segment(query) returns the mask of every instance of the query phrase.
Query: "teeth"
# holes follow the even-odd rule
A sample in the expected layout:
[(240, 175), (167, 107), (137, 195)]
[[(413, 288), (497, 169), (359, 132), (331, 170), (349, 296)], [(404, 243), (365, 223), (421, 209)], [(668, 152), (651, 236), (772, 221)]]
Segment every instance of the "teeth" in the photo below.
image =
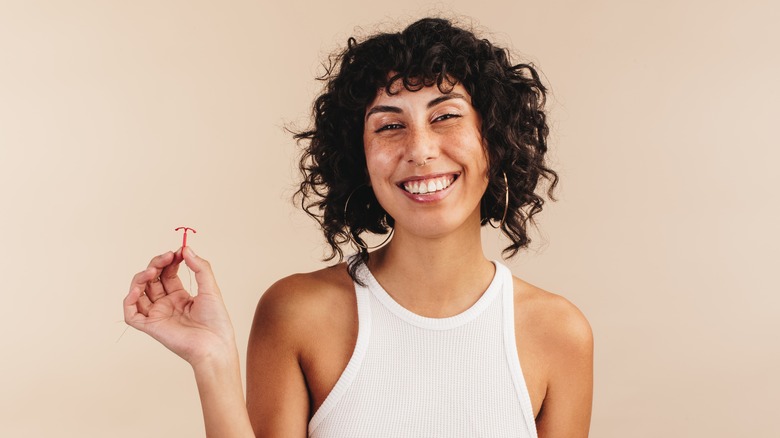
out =
[(446, 189), (451, 185), (454, 179), (452, 176), (444, 176), (421, 181), (420, 180), (404, 183), (403, 186), (404, 190), (413, 194), (423, 194), (432, 193)]

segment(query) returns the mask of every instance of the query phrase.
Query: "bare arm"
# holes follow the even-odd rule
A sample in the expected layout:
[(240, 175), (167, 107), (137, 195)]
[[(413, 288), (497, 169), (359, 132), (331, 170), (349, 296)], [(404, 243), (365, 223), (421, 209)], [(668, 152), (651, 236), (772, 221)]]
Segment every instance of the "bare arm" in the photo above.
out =
[(585, 318), (577, 308), (566, 300), (559, 298), (550, 315), (547, 340), (550, 346), (549, 367), (549, 377), (546, 394), (537, 419), (537, 430), (539, 438), (588, 438), (591, 416), (593, 388), (593, 336), (590, 326)]
[(240, 369), (240, 364), (237, 352), (235, 349), (232, 353), (221, 355), (193, 367), (202, 407), (206, 432), (206, 437), (254, 437), (245, 404)]
[(299, 364), (300, 353), (307, 326), (311, 324), (306, 315), (306, 302), (302, 293), (306, 288), (292, 277), (275, 283), (261, 298), (256, 311), (249, 339), (247, 359), (247, 406), (254, 431), (257, 437), (306, 437), (310, 407), (309, 396), (304, 375)]

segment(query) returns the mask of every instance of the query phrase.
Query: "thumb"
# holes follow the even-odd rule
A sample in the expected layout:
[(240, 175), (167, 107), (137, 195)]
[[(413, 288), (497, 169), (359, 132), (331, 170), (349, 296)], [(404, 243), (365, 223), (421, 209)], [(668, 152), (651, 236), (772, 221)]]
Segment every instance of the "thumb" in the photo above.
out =
[(206, 260), (197, 256), (191, 248), (188, 246), (183, 249), (182, 254), (184, 260), (186, 264), (195, 274), (196, 282), (198, 286), (198, 294), (203, 294), (220, 296), (221, 294), (212, 270), (210, 263)]

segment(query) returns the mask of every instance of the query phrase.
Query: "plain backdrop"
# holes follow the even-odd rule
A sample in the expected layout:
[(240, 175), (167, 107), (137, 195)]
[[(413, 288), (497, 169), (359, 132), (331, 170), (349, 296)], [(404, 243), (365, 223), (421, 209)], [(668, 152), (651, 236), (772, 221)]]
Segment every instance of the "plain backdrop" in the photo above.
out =
[[(510, 46), (518, 61), (533, 61), (550, 87), (551, 164), (560, 174), (559, 202), (546, 204), (530, 249), (507, 263), (517, 276), (568, 298), (586, 314), (595, 332), (595, 392), (591, 437), (780, 437), (776, 411), (780, 405), (780, 289), (778, 285), (778, 129), (780, 9), (774, 1), (453, 1), (421, 4), (413, 0), (388, 2), (134, 1), (0, 1), (0, 308), (0, 437), (136, 437), (203, 436), (199, 401), (189, 366), (140, 332), (125, 329), (120, 305), (133, 274), (143, 269), (152, 256), (180, 245), (179, 225), (197, 229), (189, 244), (213, 264), (233, 319), (242, 356), (257, 299), (278, 277), (322, 267), (323, 240), (315, 224), (289, 201), (296, 185), (298, 149), (285, 127), (307, 127), (322, 60), (352, 37), (398, 28), (429, 13), (454, 18), (498, 44)], [(497, 258), (505, 241), (490, 227), (484, 233), (487, 256)]]

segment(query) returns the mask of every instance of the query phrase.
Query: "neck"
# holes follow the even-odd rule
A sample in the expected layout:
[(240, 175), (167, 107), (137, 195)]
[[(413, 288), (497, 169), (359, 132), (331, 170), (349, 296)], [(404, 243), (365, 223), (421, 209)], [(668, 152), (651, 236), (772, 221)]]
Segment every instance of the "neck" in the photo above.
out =
[(399, 304), (416, 313), (432, 317), (444, 317), (458, 314), (476, 302), (485, 290), (494, 276), (495, 268), (485, 256), (482, 247), (479, 219), (477, 216), (453, 232), (441, 237), (427, 237), (417, 236), (407, 230), (397, 228), (391, 242), (387, 245), (371, 254), (369, 268), (382, 286)]

